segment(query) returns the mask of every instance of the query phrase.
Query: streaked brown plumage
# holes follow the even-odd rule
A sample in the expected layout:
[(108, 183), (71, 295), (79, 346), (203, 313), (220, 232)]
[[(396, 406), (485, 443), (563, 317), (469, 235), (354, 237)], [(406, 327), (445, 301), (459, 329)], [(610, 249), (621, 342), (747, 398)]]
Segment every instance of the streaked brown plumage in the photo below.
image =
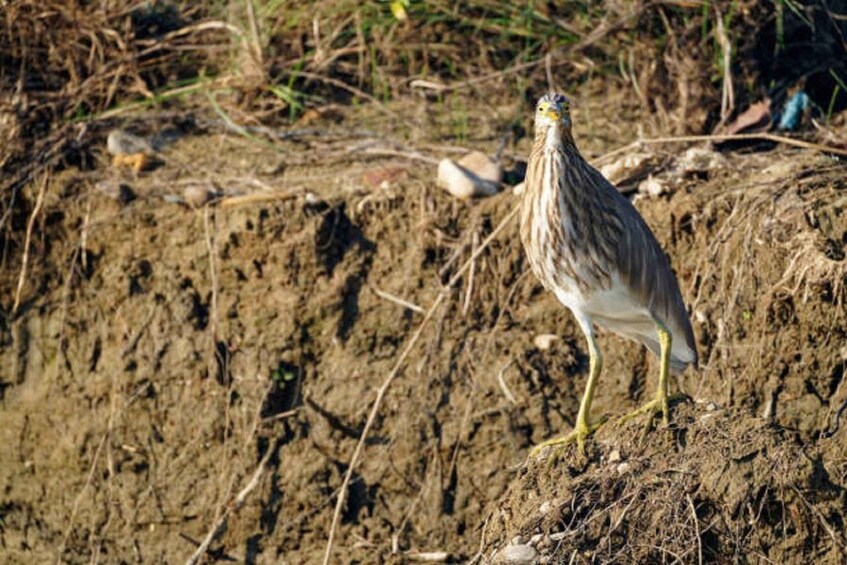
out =
[[(636, 412), (661, 411), (666, 421), (668, 412), (667, 375), (669, 369), (680, 370), (697, 361), (696, 347), (689, 319), (674, 275), (667, 258), (647, 225), (629, 201), (579, 154), (572, 136), (568, 100), (560, 94), (547, 94), (538, 102), (535, 123), (535, 138), (529, 161), (525, 188), (521, 204), (521, 238), (532, 270), (547, 289), (572, 311), (586, 336), (591, 357), (590, 375), (574, 432), (566, 437), (549, 441), (542, 445), (576, 440), (582, 450), (585, 437), (598, 426), (588, 423), (588, 413), (602, 362), (594, 336), (593, 323), (643, 344), (662, 358), (659, 389), (655, 400)], [(663, 356), (663, 340), (668, 347)]]

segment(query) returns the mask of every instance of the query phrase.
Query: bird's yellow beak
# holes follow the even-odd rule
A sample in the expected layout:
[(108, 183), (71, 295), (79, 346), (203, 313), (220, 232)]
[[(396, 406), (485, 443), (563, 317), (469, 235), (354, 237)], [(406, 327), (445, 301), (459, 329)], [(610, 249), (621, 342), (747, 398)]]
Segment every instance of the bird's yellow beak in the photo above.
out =
[(539, 114), (551, 120), (555, 121), (560, 119), (562, 115), (562, 110), (561, 106), (555, 103), (543, 102), (539, 105), (538, 110)]

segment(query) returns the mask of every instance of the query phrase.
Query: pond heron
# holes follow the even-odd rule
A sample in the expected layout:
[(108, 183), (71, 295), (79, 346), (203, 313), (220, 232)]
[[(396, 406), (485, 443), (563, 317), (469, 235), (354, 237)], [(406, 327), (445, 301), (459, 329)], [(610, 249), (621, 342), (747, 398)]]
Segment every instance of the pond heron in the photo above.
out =
[(545, 446), (576, 442), (582, 454), (586, 438), (603, 423), (589, 420), (591, 406), (602, 364), (602, 357), (595, 338), (594, 324), (645, 345), (660, 358), (659, 380), (655, 398), (621, 420), (645, 413), (662, 414), (664, 424), (668, 423), (668, 383), (670, 370), (679, 371), (698, 360), (690, 321), (675, 277), (667, 258), (650, 229), (629, 200), (581, 156), (573, 140), (569, 100), (561, 94), (551, 93), (541, 97), (536, 107), (534, 137), (521, 204), (520, 235), (532, 270), (545, 287), (570, 309), (586, 338), (590, 357), (589, 374), (573, 432), (565, 436), (548, 440), (537, 446), (534, 452)]

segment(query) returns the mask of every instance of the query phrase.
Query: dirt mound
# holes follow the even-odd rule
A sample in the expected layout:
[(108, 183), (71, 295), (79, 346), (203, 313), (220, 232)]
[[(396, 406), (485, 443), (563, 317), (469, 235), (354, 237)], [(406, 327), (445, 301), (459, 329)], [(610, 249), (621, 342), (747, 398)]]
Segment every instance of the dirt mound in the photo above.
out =
[[(603, 428), (584, 461), (565, 454), (557, 465), (525, 460), (529, 446), (571, 428), (585, 380), (588, 362), (582, 337), (569, 314), (529, 274), (512, 221), (482, 250), (483, 243), (517, 203), (509, 193), (464, 205), (435, 188), (431, 165), (383, 161), (324, 138), (292, 141), (280, 151), (201, 128), (187, 132), (163, 153), (164, 165), (137, 178), (108, 170), (103, 162), (89, 170), (67, 169), (51, 180), (44, 203), (44, 238), (35, 238), (20, 316), (2, 323), (0, 435), (0, 548), (6, 561), (180, 561), (191, 555), (224, 514), (227, 524), (213, 535), (208, 558), (258, 562), (319, 562), (324, 554), (336, 498), (377, 392), (436, 300), (440, 300), (380, 405), (340, 516), (332, 562), (401, 561), (421, 552), (445, 551), (453, 558), (489, 558), (518, 534), (548, 536), (541, 550), (554, 559), (708, 559), (835, 560), (844, 549), (846, 452), (843, 428), (833, 439), (818, 439), (847, 395), (845, 384), (845, 184), (842, 164), (807, 151), (785, 150), (730, 156), (726, 167), (683, 180), (673, 196), (637, 203), (671, 257), (694, 321), (703, 367), (677, 383), (697, 402), (676, 407), (674, 429), (654, 432), (638, 447), (638, 426)], [(603, 334), (606, 364), (594, 405), (596, 414), (621, 415), (651, 395), (656, 366), (640, 347)], [(200, 183), (228, 197), (251, 190), (261, 198), (229, 201), (197, 210), (177, 203), (185, 185)], [(103, 183), (127, 183), (138, 198), (123, 204), (103, 195)], [(489, 124), (471, 124), (492, 154), (499, 139), (494, 115)], [(4, 310), (15, 293), (18, 271), (0, 274)], [(372, 187), (362, 173), (390, 169), (391, 182)], [(604, 143), (587, 136), (581, 143), (588, 153)], [(476, 254), (452, 288), (445, 285)], [(541, 333), (558, 337), (541, 347)]]
[[(739, 409), (723, 410), (707, 403), (694, 406), (679, 406), (675, 412), (673, 428), (644, 433), (639, 425), (611, 426), (601, 430), (586, 460), (569, 451), (533, 460), (516, 476), (508, 493), (485, 526), (486, 549), (501, 547), (510, 540), (535, 548), (539, 562), (559, 563), (584, 561), (644, 563), (671, 561), (690, 563), (760, 558), (779, 563), (797, 562), (803, 558), (822, 563), (839, 563), (844, 557), (844, 492), (827, 461), (839, 447), (830, 442), (812, 447), (799, 440), (799, 434), (774, 426)], [(501, 561), (503, 548), (486, 555), (492, 561)]]

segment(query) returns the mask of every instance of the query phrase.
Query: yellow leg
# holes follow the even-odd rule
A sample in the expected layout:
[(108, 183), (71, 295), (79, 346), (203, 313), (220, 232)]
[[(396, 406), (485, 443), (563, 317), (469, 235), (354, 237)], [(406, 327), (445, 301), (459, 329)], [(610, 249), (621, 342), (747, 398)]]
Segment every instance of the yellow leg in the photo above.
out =
[(602, 356), (596, 344), (590, 322), (580, 322), (588, 340), (590, 359), (590, 368), (588, 380), (578, 413), (574, 430), (564, 436), (547, 440), (535, 446), (531, 452), (531, 456), (537, 456), (543, 448), (549, 446), (556, 446), (576, 442), (580, 453), (584, 455), (585, 451), (585, 439), (603, 424), (604, 420), (593, 423), (589, 422), (589, 415), (598, 379), (602, 366)]
[(678, 398), (684, 397), (684, 395), (669, 396), (669, 378), (670, 356), (672, 344), (672, 336), (665, 326), (657, 321), (657, 331), (659, 336), (660, 348), (660, 367), (659, 382), (654, 400), (650, 401), (631, 413), (624, 416), (618, 422), (623, 423), (633, 418), (645, 413), (657, 414), (661, 411), (664, 425), (668, 425), (669, 421), (669, 402)]

